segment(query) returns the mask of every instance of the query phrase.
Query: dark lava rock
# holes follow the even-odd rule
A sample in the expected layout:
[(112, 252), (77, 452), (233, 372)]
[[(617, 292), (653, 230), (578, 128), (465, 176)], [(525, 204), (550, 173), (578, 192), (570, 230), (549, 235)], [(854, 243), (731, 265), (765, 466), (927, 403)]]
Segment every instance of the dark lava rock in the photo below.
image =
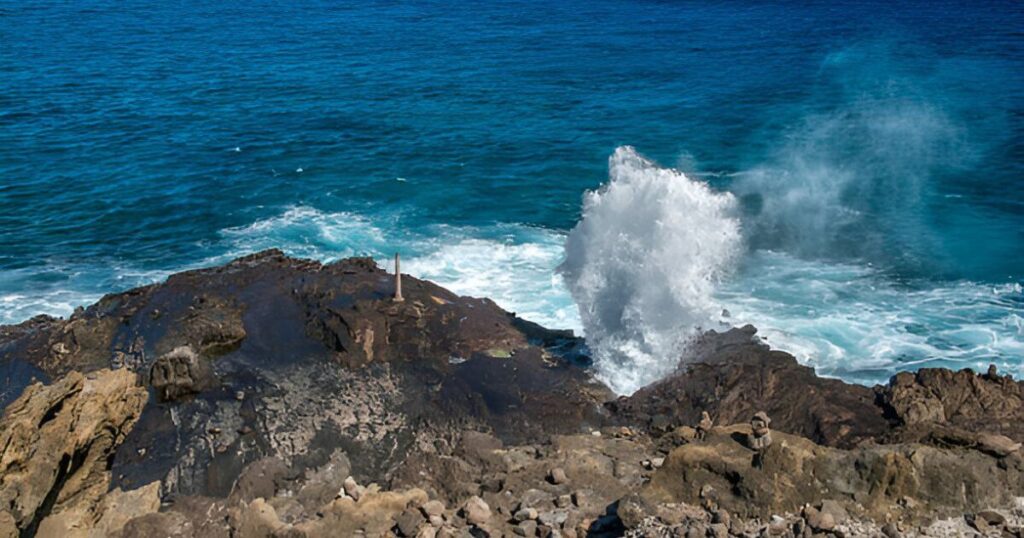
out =
[[(392, 301), (394, 280), (369, 259), (355, 258), (329, 264), (293, 259), (273, 250), (244, 257), (220, 267), (180, 273), (159, 284), (107, 296), (65, 320), (42, 316), (0, 330), (0, 398), (8, 404), (36, 378), (58, 387), (84, 376), (86, 386), (113, 375), (133, 389), (113, 391), (112, 402), (134, 393), (133, 428), (85, 428), (81, 419), (57, 421), (68, 426), (39, 438), (39, 425), (79, 408), (43, 405), (21, 423), (21, 451), (7, 450), (12, 468), (39, 470), (61, 444), (84, 439), (100, 450), (65, 449), (72, 472), (83, 467), (101, 478), (64, 479), (47, 470), (49, 492), (18, 518), (0, 508), (0, 530), (31, 530), (66, 499), (89, 499), (75, 514), (111, 514), (99, 528), (118, 528), (114, 506), (127, 506), (140, 515), (123, 527), (123, 536), (333, 535), (356, 524), (369, 535), (426, 528), (419, 510), (431, 498), (456, 507), (477, 496), (494, 513), (472, 533), (511, 532), (517, 510), (535, 509), (540, 524), (520, 531), (615, 536), (672, 520), (676, 531), (721, 532), (744, 517), (794, 512), (811, 503), (838, 523), (830, 500), (879, 520), (896, 510), (914, 519), (1005, 506), (1024, 481), (1022, 384), (995, 372), (929, 370), (895, 376), (888, 385), (871, 388), (820, 378), (790, 355), (767, 348), (751, 327), (704, 334), (672, 376), (618, 400), (591, 375), (582, 340), (517, 318), (488, 300), (458, 296), (429, 282), (403, 276), (404, 302)], [(745, 444), (752, 415), (762, 411), (772, 417), (773, 442), (757, 460)], [(699, 440), (692, 429), (706, 410), (718, 425)], [(441, 507), (431, 523), (458, 527), (466, 522)], [(731, 512), (731, 521), (712, 524), (704, 505)], [(0, 497), (14, 499), (23, 480), (9, 480)], [(93, 424), (102, 425), (117, 406), (99, 406)], [(51, 526), (79, 524), (65, 513)], [(355, 494), (340, 494), (347, 481)], [(75, 493), (84, 484), (91, 495)]]
[(474, 428), (491, 431), (506, 442), (534, 442), (559, 433), (576, 433), (606, 423), (600, 404), (612, 395), (573, 361), (558, 354), (581, 347), (573, 336), (522, 321), (487, 299), (460, 297), (432, 283), (403, 275), (404, 302), (392, 302), (393, 278), (369, 259), (355, 258), (328, 264), (290, 258), (274, 249), (238, 259), (224, 266), (175, 274), (164, 283), (110, 295), (66, 320), (40, 316), (16, 326), (0, 327), (0, 378), (7, 380), (3, 392), (18, 395), (32, 377), (51, 378), (73, 371), (127, 368), (142, 374), (156, 394), (111, 461), (115, 487), (130, 489), (161, 479), (164, 498), (182, 495), (227, 496), (248, 464), (272, 457), (294, 475), (326, 465), (339, 449), (346, 452), (361, 481), (385, 481), (416, 439), (416, 432), (448, 433)]

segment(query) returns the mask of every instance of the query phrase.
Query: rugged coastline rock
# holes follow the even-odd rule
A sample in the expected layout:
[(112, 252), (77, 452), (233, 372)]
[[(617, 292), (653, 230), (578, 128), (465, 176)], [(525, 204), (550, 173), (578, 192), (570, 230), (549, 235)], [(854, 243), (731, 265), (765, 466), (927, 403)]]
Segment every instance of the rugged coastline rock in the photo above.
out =
[[(0, 535), (13, 536), (20, 532), (48, 536), (69, 536), (77, 528), (113, 530), (121, 527), (128, 518), (155, 510), (159, 505), (156, 484), (130, 495), (120, 492), (107, 494), (111, 476), (108, 463), (139, 417), (147, 399), (146, 390), (137, 384), (135, 374), (125, 370), (118, 371), (102, 370), (88, 375), (72, 372), (47, 387), (38, 382), (26, 388), (22, 395), (9, 406), (0, 420), (0, 503), (5, 509), (0, 520)], [(145, 501), (132, 497), (149, 497)]]
[[(926, 370), (896, 376), (886, 385), (870, 388), (818, 377), (786, 353), (770, 350), (749, 327), (705, 334), (675, 374), (630, 396), (617, 398), (591, 375), (582, 342), (566, 332), (546, 330), (500, 309), (492, 301), (458, 296), (429, 282), (402, 276), (403, 302), (393, 301), (395, 278), (361, 257), (324, 265), (266, 250), (219, 267), (172, 275), (166, 282), (106, 297), (66, 319), (41, 317), (0, 329), (0, 390), (6, 406), (0, 439), (0, 536), (459, 536), (754, 536), (855, 535), (892, 532), (933, 535), (992, 532), (1021, 537), (1024, 491), (1022, 383), (992, 372)], [(750, 449), (751, 417), (757, 416), (758, 445)]]

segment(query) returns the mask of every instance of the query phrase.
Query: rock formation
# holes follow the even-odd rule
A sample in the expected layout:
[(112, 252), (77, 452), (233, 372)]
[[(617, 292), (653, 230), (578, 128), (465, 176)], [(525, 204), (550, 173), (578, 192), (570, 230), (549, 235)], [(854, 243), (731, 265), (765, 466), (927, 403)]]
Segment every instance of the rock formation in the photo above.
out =
[(0, 536), (33, 535), (37, 532), (42, 536), (71, 536), (77, 528), (118, 529), (128, 519), (158, 509), (159, 501), (155, 484), (134, 492), (108, 492), (111, 476), (109, 463), (139, 417), (148, 397), (146, 390), (136, 384), (136, 375), (126, 370), (116, 371), (102, 370), (85, 375), (73, 371), (49, 386), (37, 383), (27, 387), (21, 396), (8, 406), (0, 422), (0, 526)]
[(65, 319), (40, 317), (0, 330), (0, 394), (7, 405), (0, 434), (0, 536), (409, 536), (698, 536), (932, 534), (989, 531), (1019, 537), (1024, 509), (1022, 384), (995, 372), (929, 370), (897, 375), (888, 385), (869, 388), (818, 377), (787, 354), (767, 348), (752, 327), (705, 334), (675, 374), (628, 397), (617, 398), (591, 376), (582, 341), (565, 332), (547, 330), (504, 311), (488, 300), (461, 297), (426, 281), (403, 276), (403, 301), (395, 302), (393, 278), (368, 259), (349, 259), (326, 265), (266, 251), (218, 267), (176, 274), (163, 283), (109, 296)]

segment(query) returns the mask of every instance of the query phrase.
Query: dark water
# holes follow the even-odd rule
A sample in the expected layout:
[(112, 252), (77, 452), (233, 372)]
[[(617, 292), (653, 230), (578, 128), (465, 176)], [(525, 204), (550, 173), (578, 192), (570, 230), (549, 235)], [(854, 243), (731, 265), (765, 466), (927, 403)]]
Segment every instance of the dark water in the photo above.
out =
[[(279, 246), (293, 253), (327, 259), (358, 253), (407, 252), (410, 269), (467, 293), (492, 295), (508, 307), (553, 326), (581, 327), (575, 305), (553, 268), (561, 261), (564, 236), (581, 216), (581, 194), (608, 180), (608, 157), (623, 145), (735, 195), (745, 252), (706, 300), (731, 311), (733, 322), (750, 321), (824, 371), (866, 381), (916, 364), (999, 364), (1020, 370), (1024, 355), (1021, 282), (1024, 276), (1024, 9), (1020, 2), (491, 2), (461, 6), (438, 2), (0, 2), (0, 322), (14, 322), (39, 313), (63, 314), (101, 294), (161, 278), (170, 271), (219, 261), (254, 248)], [(708, 234), (698, 226), (675, 234)], [(686, 283), (647, 282), (683, 289)]]

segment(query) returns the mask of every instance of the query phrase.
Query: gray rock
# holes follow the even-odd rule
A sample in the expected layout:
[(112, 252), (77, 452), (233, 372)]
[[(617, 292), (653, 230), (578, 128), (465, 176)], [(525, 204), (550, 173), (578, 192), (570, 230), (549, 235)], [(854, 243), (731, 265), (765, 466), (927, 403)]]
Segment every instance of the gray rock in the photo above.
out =
[(846, 510), (839, 502), (832, 500), (824, 500), (819, 508), (822, 513), (827, 513), (831, 515), (836, 525), (840, 525), (844, 524), (848, 521), (849, 516)]
[(553, 497), (551, 494), (541, 490), (535, 489), (528, 489), (520, 497), (520, 508), (535, 508), (539, 509), (547, 507), (553, 501)]
[(530, 520), (526, 520), (520, 522), (513, 530), (516, 535), (531, 538), (536, 536), (537, 532), (537, 525), (536, 521)]
[(560, 528), (563, 523), (568, 519), (568, 513), (566, 510), (558, 509), (555, 510), (540, 512), (538, 518), (541, 524), (554, 528)]
[(411, 509), (407, 509), (400, 514), (396, 520), (396, 525), (401, 535), (410, 538), (416, 538), (419, 526), (425, 522), (423, 515), (417, 510)]
[(536, 520), (538, 517), (538, 511), (533, 508), (522, 508), (517, 510), (513, 516), (513, 519), (518, 522), (520, 522), (532, 520)]

